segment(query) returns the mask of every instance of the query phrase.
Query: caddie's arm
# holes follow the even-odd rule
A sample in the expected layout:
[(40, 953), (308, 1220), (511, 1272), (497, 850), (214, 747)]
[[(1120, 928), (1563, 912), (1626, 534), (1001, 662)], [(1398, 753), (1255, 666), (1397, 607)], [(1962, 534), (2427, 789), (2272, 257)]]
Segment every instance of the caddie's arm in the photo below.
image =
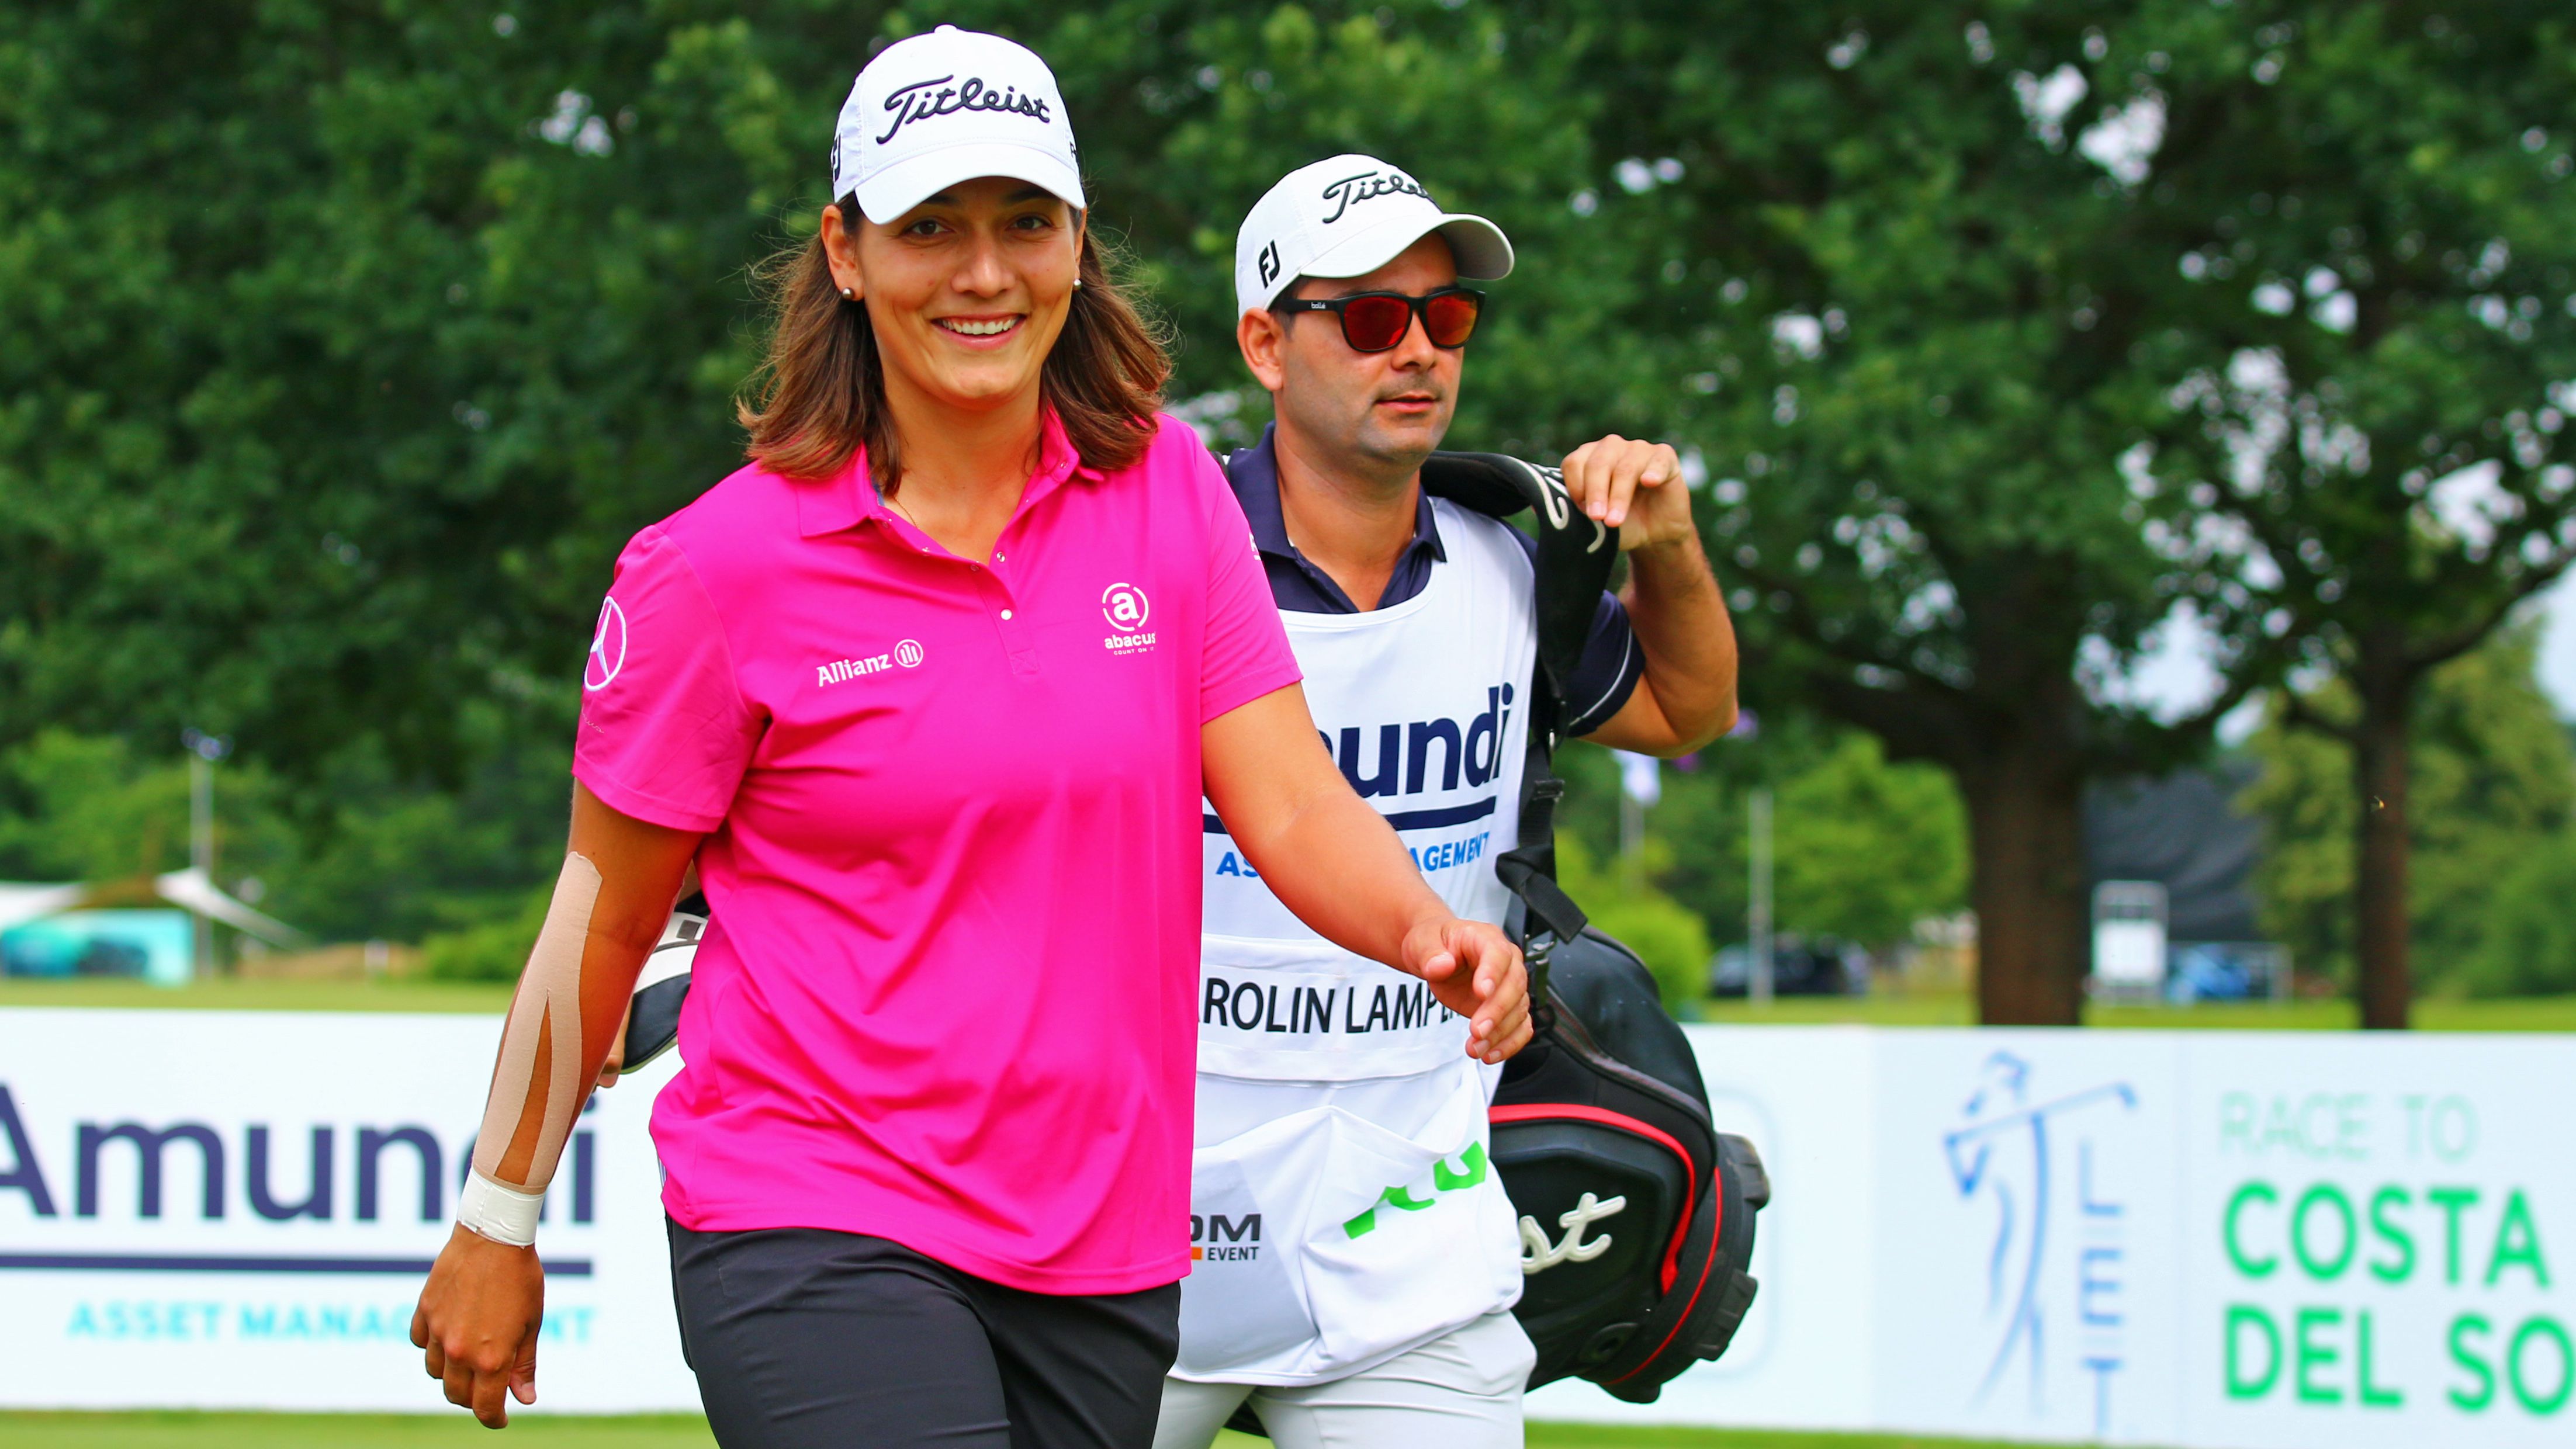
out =
[(1589, 516), (1620, 531), (1620, 546), (1630, 565), (1630, 579), (1620, 596), (1644, 659), (1642, 679), (1623, 707), (1585, 738), (1605, 746), (1664, 757), (1689, 754), (1729, 730), (1737, 718), (1738, 652), (1729, 614), (1697, 531), (1678, 456), (1671, 446), (1610, 435), (1577, 449), (1564, 460), (1563, 477), (1570, 497)]
[(535, 1397), (535, 1350), (543, 1312), (543, 1273), (533, 1246), (538, 1210), (572, 1128), (611, 1050), (629, 998), (703, 835), (649, 824), (617, 813), (576, 783), (567, 853), (549, 909), (510, 1006), (467, 1184), (459, 1197), (458, 1223), (434, 1265), (416, 1308), (411, 1337), (451, 1402), (471, 1409), (487, 1428), (507, 1424), (506, 1395), (531, 1404)]
[(1289, 685), (1231, 710), (1201, 727), (1204, 790), (1233, 840), (1280, 901), (1310, 927), (1339, 946), (1422, 979), (1445, 1008), (1470, 1019), (1467, 1053), (1488, 1064), (1509, 1058), (1531, 1039), (1526, 974), (1520, 952), (1497, 927), (1456, 917), (1425, 882), (1387, 820), (1358, 797), (1322, 746), (1299, 686)]

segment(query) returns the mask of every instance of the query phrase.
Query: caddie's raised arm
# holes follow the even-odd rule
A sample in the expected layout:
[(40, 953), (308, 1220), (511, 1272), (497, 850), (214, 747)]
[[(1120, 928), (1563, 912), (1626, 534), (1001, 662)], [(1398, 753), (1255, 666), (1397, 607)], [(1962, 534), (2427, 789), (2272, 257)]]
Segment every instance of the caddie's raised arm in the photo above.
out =
[(505, 1391), (534, 1402), (536, 1329), (542, 1317), (542, 1269), (533, 1246), (540, 1209), (568, 1136), (617, 1037), (629, 995), (662, 926), (702, 836), (624, 817), (576, 784), (567, 852), (549, 907), (509, 1009), (455, 1229), (421, 1296), (411, 1331), (430, 1375), (442, 1379), (448, 1397), (491, 1427), (506, 1423)]
[(1642, 673), (1623, 706), (1584, 736), (1597, 744), (1658, 756), (1686, 755), (1728, 731), (1737, 718), (1738, 653), (1730, 618), (1696, 527), (1680, 458), (1670, 445), (1610, 435), (1573, 450), (1561, 465), (1568, 494), (1588, 515), (1617, 530), (1631, 573), (1619, 596), (1642, 659)]

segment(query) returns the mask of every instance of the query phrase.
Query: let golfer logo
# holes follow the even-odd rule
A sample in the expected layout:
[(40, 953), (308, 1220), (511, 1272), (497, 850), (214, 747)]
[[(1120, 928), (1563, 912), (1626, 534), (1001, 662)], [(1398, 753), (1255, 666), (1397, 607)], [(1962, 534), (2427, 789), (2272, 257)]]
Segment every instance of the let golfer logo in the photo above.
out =
[(584, 679), (585, 690), (593, 692), (603, 689), (618, 676), (626, 656), (628, 635), (627, 622), (619, 604), (612, 597), (604, 600), (589, 650)]
[[(2104, 1083), (2047, 1098), (2039, 1093), (2033, 1064), (2000, 1050), (1988, 1057), (1956, 1127), (1942, 1141), (1951, 1184), (1962, 1199), (1991, 1212), (1985, 1316), (1990, 1326), (1992, 1350), (1974, 1395), (1980, 1403), (2005, 1392), (2022, 1394), (2034, 1416), (2043, 1411), (2048, 1396), (2047, 1371), (2055, 1360), (2044, 1345), (2075, 1343), (2090, 1383), (2096, 1434), (2108, 1429), (2113, 1382), (2128, 1362), (2117, 1301), (2127, 1252), (2125, 1203), (2107, 1199), (2094, 1174), (2098, 1127), (2106, 1117), (2137, 1110), (2139, 1094), (2127, 1083)], [(2061, 1220), (2075, 1218), (2072, 1234)]]
[(1114, 654), (1127, 654), (1151, 649), (1155, 642), (1155, 635), (1145, 629), (1150, 617), (1150, 604), (1145, 592), (1132, 584), (1120, 582), (1108, 585), (1101, 597), (1102, 613), (1114, 632), (1104, 638), (1104, 647)]

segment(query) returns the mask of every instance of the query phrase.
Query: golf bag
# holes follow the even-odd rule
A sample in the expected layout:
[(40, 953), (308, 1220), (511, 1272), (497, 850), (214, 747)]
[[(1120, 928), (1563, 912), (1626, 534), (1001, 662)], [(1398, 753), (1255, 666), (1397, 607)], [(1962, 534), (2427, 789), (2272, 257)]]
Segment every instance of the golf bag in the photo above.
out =
[(1424, 465), (1425, 488), (1494, 517), (1535, 509), (1538, 667), (1516, 847), (1497, 859), (1497, 873), (1517, 898), (1509, 922), (1530, 964), (1536, 1038), (1507, 1065), (1491, 1111), (1491, 1158), (1521, 1218), (1525, 1288), (1515, 1312), (1539, 1352), (1530, 1387), (1577, 1375), (1630, 1402), (1650, 1402), (1691, 1363), (1718, 1357), (1730, 1342), (1758, 1288), (1749, 1270), (1757, 1212), (1769, 1202), (1767, 1175), (1751, 1142), (1715, 1130), (1696, 1058), (1641, 960), (1590, 923), (1554, 880), (1553, 808), (1565, 789), (1550, 767), (1565, 697), (1616, 549), (1606, 528), (1572, 511), (1558, 474), (1499, 454), (1439, 454)]

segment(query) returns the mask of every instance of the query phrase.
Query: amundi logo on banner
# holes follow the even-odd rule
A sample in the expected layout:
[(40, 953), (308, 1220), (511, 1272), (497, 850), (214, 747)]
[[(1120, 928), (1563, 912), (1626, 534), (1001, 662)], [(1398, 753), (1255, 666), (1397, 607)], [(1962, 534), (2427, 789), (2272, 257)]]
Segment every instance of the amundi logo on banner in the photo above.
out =
[[(451, 1146), (418, 1122), (276, 1124), (119, 1116), (72, 1120), (66, 1141), (40, 1143), (9, 1084), (0, 1081), (0, 1214), (14, 1198), (37, 1241), (0, 1250), (0, 1268), (418, 1275), (430, 1262), (419, 1254), (350, 1254), (342, 1238), (327, 1252), (282, 1251), (274, 1238), (262, 1237), (257, 1253), (195, 1251), (206, 1244), (202, 1231), (187, 1234), (189, 1251), (150, 1251), (130, 1230), (229, 1222), (382, 1224), (389, 1228), (444, 1225), (451, 1179), (459, 1187), (471, 1165), (472, 1139)], [(586, 1126), (574, 1132), (566, 1164), (568, 1226), (597, 1221), (598, 1135)], [(90, 1220), (121, 1224), (120, 1251), (66, 1241), (59, 1252), (39, 1248), (48, 1225), (71, 1227)], [(550, 1275), (588, 1276), (589, 1260), (562, 1256), (546, 1262)]]

